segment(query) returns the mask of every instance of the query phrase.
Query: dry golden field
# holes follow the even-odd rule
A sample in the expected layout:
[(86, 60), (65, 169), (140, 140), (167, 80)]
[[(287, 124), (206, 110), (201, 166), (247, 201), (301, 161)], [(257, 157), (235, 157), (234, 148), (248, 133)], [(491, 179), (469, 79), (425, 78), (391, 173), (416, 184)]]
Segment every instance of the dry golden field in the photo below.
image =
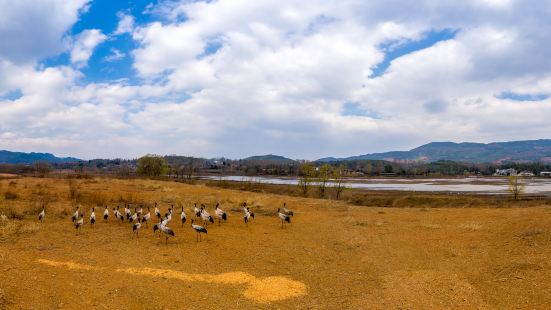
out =
[[(544, 206), (525, 208), (450, 208), (444, 205), (438, 208), (390, 208), (354, 206), (339, 201), (283, 196), (160, 181), (103, 179), (79, 180), (21, 178), (0, 180), (0, 212), (10, 219), (0, 221), (0, 309), (211, 309), (442, 309), (446, 308), (481, 309), (510, 308), (551, 309), (551, 208)], [(103, 205), (115, 206), (122, 201), (151, 204), (157, 200), (164, 213), (171, 204), (184, 206), (189, 220), (182, 228), (179, 222), (179, 210), (170, 225), (177, 235), (166, 243), (148, 227), (143, 227), (138, 238), (133, 237), (130, 223), (119, 224), (112, 217), (107, 224), (101, 218), (103, 208), (96, 209), (97, 223), (92, 230), (87, 220), (92, 206)], [(198, 243), (190, 224), (193, 202), (206, 203), (211, 213), (216, 202), (230, 215), (227, 223), (209, 225), (207, 237)], [(295, 213), (289, 226), (283, 229), (275, 211), (285, 200)], [(85, 210), (85, 224), (80, 235), (76, 235), (70, 217), (77, 203)], [(243, 222), (241, 204), (245, 201), (250, 205), (257, 218), (247, 225)], [(38, 224), (37, 217), (42, 203), (46, 203), (46, 221)]]

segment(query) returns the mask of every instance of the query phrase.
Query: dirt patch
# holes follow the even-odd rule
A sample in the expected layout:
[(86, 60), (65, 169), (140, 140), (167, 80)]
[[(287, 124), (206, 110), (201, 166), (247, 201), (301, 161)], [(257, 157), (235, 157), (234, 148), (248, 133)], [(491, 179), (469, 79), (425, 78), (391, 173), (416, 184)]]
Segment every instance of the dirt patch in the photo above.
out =
[(478, 291), (467, 281), (460, 278), (455, 274), (448, 272), (432, 270), (418, 270), (414, 271), (403, 271), (395, 272), (384, 277), (384, 287), (386, 294), (387, 302), (391, 304), (398, 304), (399, 308), (408, 309), (489, 309)]

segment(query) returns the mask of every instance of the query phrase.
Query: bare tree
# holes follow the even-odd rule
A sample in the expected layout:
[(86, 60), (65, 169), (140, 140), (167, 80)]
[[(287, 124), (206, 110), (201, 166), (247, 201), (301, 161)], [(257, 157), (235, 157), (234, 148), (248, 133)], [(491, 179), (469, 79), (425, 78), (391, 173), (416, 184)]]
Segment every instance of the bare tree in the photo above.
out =
[(345, 171), (345, 167), (342, 163), (339, 167), (333, 169), (333, 187), (335, 191), (337, 201), (338, 200), (339, 200), (342, 193), (346, 188), (346, 186), (344, 180)]
[(308, 195), (307, 194), (314, 177), (315, 171), (314, 166), (310, 163), (305, 163), (300, 166), (299, 171), (299, 180), (298, 185), (299, 189), (303, 195), (304, 196)]
[(50, 172), (51, 168), (49, 163), (45, 161), (38, 161), (34, 163), (34, 168), (36, 176), (40, 177), (44, 177)]
[(515, 200), (518, 200), (524, 192), (525, 190), (526, 185), (522, 180), (520, 176), (516, 175), (512, 175), (508, 177), (509, 187), (509, 191), (512, 195)]
[(332, 175), (332, 170), (333, 170), (332, 166), (326, 163), (319, 167), (316, 175), (317, 175), (318, 188), (320, 196), (323, 197), (325, 196), (325, 192), (327, 185), (327, 183)]

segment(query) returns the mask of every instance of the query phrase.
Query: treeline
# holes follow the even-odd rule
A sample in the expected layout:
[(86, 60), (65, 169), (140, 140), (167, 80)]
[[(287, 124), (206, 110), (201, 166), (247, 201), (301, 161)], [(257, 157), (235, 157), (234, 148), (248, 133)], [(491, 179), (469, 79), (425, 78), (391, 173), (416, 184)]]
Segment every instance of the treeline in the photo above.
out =
[(148, 176), (168, 176), (174, 178), (191, 180), (199, 174), (247, 175), (254, 176), (260, 175), (281, 176), (299, 176), (305, 163), (309, 164), (316, 170), (325, 165), (342, 170), (343, 176), (398, 176), (402, 177), (431, 176), (462, 176), (475, 175), (488, 176), (494, 174), (497, 169), (505, 169), (512, 168), (518, 171), (527, 171), (538, 175), (543, 171), (551, 171), (551, 164), (534, 162), (526, 163), (476, 164), (443, 160), (429, 163), (423, 162), (393, 162), (381, 160), (365, 160), (318, 162), (310, 162), (295, 160), (235, 160), (223, 158), (213, 159), (179, 156), (147, 155), (137, 159), (97, 159), (75, 163), (56, 163), (38, 162), (32, 165), (16, 164), (0, 164), (0, 173), (33, 174), (43, 175), (53, 170), (59, 172), (67, 172), (79, 174), (108, 174), (127, 177), (139, 175)]

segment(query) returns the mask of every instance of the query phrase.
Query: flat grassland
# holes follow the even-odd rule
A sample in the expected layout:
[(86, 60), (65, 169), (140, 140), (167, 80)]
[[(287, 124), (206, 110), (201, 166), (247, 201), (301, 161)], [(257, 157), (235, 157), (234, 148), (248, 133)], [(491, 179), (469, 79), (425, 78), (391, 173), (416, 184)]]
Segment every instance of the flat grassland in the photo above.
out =
[[(286, 308), (329, 309), (528, 308), (551, 309), (551, 208), (546, 206), (499, 208), (492, 206), (472, 208), (450, 208), (444, 205), (436, 208), (385, 208), (374, 206), (353, 206), (340, 201), (293, 197), (152, 180), (124, 180), (101, 178), (81, 180), (21, 178), (0, 180), (0, 210), (8, 219), (0, 219), (0, 308), (12, 309), (222, 309), (277, 309)], [(106, 224), (102, 220), (103, 205), (115, 206), (124, 201), (152, 205), (156, 200), (164, 213), (172, 203), (177, 208), (175, 217), (169, 225), (177, 235), (167, 241), (153, 233), (151, 224), (140, 231), (139, 239), (133, 236), (130, 223), (117, 223), (112, 216)], [(198, 243), (189, 222), (193, 217), (192, 208), (194, 202), (206, 203), (211, 214), (216, 201), (229, 215), (227, 223), (208, 225), (208, 236)], [(70, 217), (78, 203), (85, 212), (85, 223), (80, 235), (76, 235)], [(285, 202), (295, 212), (290, 224), (283, 229), (275, 212)], [(245, 200), (257, 216), (249, 225), (242, 221), (243, 212), (240, 206)], [(97, 223), (92, 229), (88, 220), (91, 206), (96, 206)], [(180, 206), (184, 206), (189, 219), (183, 227), (179, 221)], [(42, 204), (46, 204), (46, 221), (38, 224), (37, 217)]]

